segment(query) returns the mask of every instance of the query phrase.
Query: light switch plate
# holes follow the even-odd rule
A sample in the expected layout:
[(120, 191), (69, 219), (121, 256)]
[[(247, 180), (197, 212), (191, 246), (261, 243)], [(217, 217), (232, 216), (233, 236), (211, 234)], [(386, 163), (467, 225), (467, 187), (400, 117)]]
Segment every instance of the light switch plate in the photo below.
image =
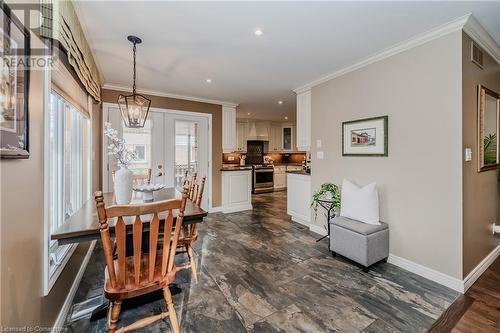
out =
[(470, 148), (465, 148), (465, 161), (472, 161), (472, 149)]
[(324, 159), (324, 152), (322, 151), (318, 151), (316, 156), (318, 160), (319, 159)]
[(317, 148), (321, 148), (322, 146), (322, 140), (318, 139), (317, 141), (316, 139), (316, 146)]

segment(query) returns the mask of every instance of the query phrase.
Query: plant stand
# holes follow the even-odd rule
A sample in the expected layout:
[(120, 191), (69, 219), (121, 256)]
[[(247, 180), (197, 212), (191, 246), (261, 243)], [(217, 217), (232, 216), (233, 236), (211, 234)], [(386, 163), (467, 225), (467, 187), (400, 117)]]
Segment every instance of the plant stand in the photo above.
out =
[(317, 243), (327, 237), (330, 238), (330, 220), (335, 217), (334, 207), (333, 202), (333, 200), (328, 200), (320, 199), (322, 200), (318, 200), (318, 204), (324, 209), (327, 211), (327, 234), (324, 236), (316, 240)]

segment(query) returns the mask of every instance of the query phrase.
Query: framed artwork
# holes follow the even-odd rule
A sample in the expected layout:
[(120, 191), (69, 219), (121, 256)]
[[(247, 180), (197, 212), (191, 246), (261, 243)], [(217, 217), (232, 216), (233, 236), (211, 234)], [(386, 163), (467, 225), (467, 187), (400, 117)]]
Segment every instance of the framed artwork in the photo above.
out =
[(1, 57), (0, 62), (0, 158), (29, 158), (29, 153), (28, 99), (29, 97), (29, 83), (30, 33), (12, 13), (9, 7), (2, 0), (1, 4), (0, 21), (0, 53)]
[(342, 122), (342, 156), (388, 156), (388, 116), (382, 116), (378, 117)]
[(500, 155), (499, 152), (500, 110), (500, 103), (499, 94), (479, 84), (478, 89), (478, 171), (481, 172), (498, 168)]

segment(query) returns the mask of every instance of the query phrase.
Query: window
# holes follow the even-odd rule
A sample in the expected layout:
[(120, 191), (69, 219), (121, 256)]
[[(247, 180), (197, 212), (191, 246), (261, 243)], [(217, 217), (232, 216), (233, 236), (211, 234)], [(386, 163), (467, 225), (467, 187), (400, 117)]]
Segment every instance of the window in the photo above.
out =
[(136, 156), (136, 161), (145, 162), (146, 160), (145, 149), (145, 145), (136, 145), (135, 144), (134, 149)]
[[(86, 117), (71, 104), (55, 92), (51, 92), (48, 119), (48, 127), (46, 132), (48, 145), (46, 156), (48, 160), (46, 173), (48, 190), (48, 196), (46, 201), (50, 235), (61, 226), (83, 206), (84, 202), (90, 199), (91, 186), (90, 181), (91, 164), (90, 151), (91, 121)], [(50, 240), (49, 246), (48, 271), (48, 285), (45, 289), (47, 294), (61, 272), (76, 246), (70, 245), (59, 245), (57, 241)]]

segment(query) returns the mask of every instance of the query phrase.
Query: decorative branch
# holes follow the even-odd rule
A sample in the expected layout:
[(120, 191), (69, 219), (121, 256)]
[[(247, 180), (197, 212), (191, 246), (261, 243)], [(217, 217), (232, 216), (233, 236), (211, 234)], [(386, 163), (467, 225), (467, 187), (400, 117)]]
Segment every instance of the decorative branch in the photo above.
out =
[(118, 165), (127, 168), (131, 163), (137, 159), (135, 152), (127, 148), (124, 140), (117, 137), (118, 131), (112, 128), (110, 122), (104, 122), (104, 133), (111, 143), (107, 147), (108, 155), (112, 155), (118, 160)]

